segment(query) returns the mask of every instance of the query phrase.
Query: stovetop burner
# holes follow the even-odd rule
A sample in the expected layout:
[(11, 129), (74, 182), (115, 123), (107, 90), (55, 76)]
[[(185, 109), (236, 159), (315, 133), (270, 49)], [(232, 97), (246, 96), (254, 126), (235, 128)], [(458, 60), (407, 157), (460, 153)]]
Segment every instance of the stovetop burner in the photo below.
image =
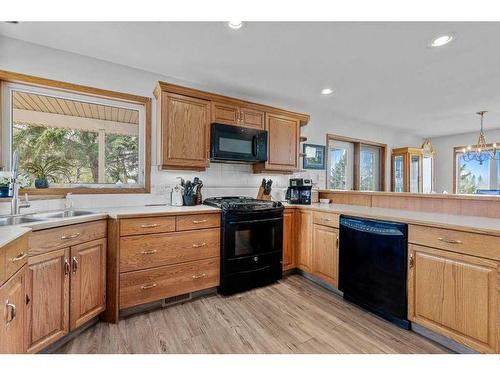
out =
[(281, 202), (277, 202), (257, 199), (249, 197), (232, 196), (228, 197), (217, 197), (209, 198), (204, 201), (204, 204), (220, 208), (225, 211), (249, 211), (264, 210), (282, 207)]

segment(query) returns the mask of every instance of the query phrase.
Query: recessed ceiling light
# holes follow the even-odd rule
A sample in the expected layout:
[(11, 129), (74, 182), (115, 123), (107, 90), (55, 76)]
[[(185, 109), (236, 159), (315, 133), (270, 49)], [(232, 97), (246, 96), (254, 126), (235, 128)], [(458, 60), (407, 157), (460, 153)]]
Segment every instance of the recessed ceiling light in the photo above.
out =
[(440, 47), (445, 45), (449, 43), (454, 39), (452, 35), (443, 35), (434, 39), (431, 44), (431, 47)]
[(325, 88), (321, 90), (321, 94), (324, 95), (329, 95), (333, 93), (333, 90), (330, 88)]
[(241, 21), (230, 21), (226, 24), (232, 29), (239, 29), (243, 26), (243, 22)]

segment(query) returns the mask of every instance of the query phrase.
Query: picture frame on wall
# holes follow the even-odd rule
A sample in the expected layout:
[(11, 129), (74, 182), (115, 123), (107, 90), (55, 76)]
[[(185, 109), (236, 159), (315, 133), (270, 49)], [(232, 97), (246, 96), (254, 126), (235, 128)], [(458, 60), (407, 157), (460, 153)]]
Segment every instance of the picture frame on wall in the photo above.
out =
[(303, 169), (311, 169), (320, 170), (325, 169), (325, 145), (319, 145), (311, 144), (303, 143)]

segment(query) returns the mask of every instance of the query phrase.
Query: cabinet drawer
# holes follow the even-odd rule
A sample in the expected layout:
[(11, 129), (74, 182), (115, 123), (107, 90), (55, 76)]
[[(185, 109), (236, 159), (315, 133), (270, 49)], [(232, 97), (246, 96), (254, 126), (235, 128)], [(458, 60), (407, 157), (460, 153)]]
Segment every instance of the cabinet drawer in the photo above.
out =
[[(19, 238), (18, 238), (10, 243), (0, 250), (5, 253), (5, 280), (7, 280), (13, 275), (27, 263), (28, 251), (28, 237), (29, 236), (25, 235)], [(0, 267), (4, 267), (1, 263)]]
[(107, 231), (107, 225), (105, 220), (97, 221), (60, 227), (32, 232), (29, 237), (29, 254), (34, 255), (43, 253), (57, 249), (72, 246), (81, 243), (106, 237)]
[(409, 242), (415, 244), (472, 255), (491, 259), (500, 260), (500, 237), (460, 231), (416, 225), (409, 225)]
[(338, 214), (323, 212), (315, 212), (317, 211), (313, 212), (313, 223), (337, 228), (339, 227), (339, 216)]
[(220, 256), (220, 231), (218, 228), (210, 229), (172, 233), (145, 235), (121, 238), (120, 241), (120, 271), (124, 272), (149, 268), (190, 261), (203, 259)]
[(220, 227), (220, 213), (216, 213), (212, 214), (204, 214), (188, 215), (176, 216), (176, 230), (178, 231), (200, 229), (209, 228)]
[(148, 217), (140, 218), (120, 219), (120, 235), (123, 236), (144, 234), (157, 233), (167, 232), (171, 232), (175, 231), (175, 217), (171, 216), (172, 217)]
[(125, 308), (162, 299), (173, 296), (219, 286), (219, 258), (209, 259), (162, 267), (147, 270), (130, 272), (121, 275), (120, 280), (120, 308)]

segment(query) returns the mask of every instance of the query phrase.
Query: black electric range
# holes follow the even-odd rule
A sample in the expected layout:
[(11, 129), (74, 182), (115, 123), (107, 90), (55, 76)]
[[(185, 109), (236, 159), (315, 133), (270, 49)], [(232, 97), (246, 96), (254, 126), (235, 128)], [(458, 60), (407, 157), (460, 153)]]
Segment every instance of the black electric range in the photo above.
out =
[(221, 229), (221, 269), (219, 293), (227, 295), (270, 284), (282, 278), (283, 217), (284, 208), (280, 202), (267, 201), (246, 197), (218, 197), (205, 199), (204, 204), (220, 208), (222, 212)]

